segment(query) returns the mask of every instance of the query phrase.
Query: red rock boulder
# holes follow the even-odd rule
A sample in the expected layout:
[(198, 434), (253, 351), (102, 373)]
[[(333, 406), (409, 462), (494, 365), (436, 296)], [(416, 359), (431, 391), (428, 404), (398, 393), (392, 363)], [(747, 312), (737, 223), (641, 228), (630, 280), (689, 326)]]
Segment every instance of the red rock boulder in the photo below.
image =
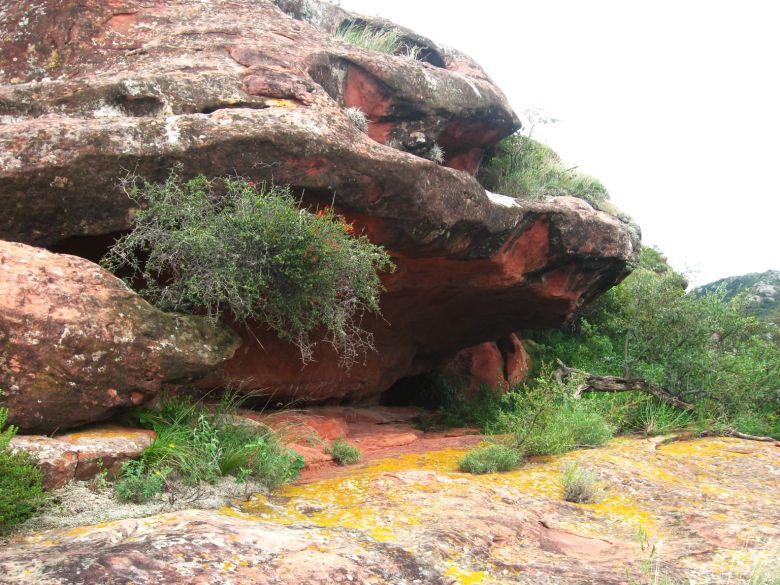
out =
[(9, 409), (9, 422), (26, 431), (51, 432), (106, 418), (119, 408), (140, 404), (155, 395), (165, 382), (181, 382), (201, 376), (232, 355), (237, 346), (237, 338), (228, 327), (210, 324), (206, 318), (164, 313), (154, 308), (125, 286), (122, 281), (91, 262), (74, 256), (56, 254), (26, 245), (0, 241), (0, 387), (3, 391), (0, 404)]

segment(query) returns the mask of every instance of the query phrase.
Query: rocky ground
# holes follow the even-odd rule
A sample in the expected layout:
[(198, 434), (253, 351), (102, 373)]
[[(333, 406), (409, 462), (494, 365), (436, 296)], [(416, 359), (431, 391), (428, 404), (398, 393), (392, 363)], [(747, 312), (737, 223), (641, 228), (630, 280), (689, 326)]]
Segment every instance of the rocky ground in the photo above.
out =
[[(477, 476), (458, 473), (456, 463), (466, 445), (480, 440), (473, 436), (448, 436), (405, 430), (415, 438), (402, 445), (402, 423), (397, 422), (363, 442), (369, 462), (345, 468), (313, 462), (301, 483), (214, 510), (189, 510), (68, 529), (17, 535), (0, 552), (0, 582), (9, 584), (208, 583), (328, 584), (333, 583), (551, 583), (665, 583), (726, 584), (746, 583), (754, 566), (778, 561), (776, 544), (780, 538), (780, 504), (774, 496), (780, 488), (780, 448), (770, 444), (723, 438), (670, 443), (634, 437), (617, 439), (604, 448), (574, 452), (560, 457), (535, 459), (515, 472)], [(561, 465), (575, 459), (598, 473), (611, 486), (606, 498), (598, 504), (570, 504), (561, 499)], [(338, 423), (322, 414), (320, 430)], [(367, 431), (370, 423), (353, 421)], [(352, 438), (360, 438), (360, 432), (353, 426)]]

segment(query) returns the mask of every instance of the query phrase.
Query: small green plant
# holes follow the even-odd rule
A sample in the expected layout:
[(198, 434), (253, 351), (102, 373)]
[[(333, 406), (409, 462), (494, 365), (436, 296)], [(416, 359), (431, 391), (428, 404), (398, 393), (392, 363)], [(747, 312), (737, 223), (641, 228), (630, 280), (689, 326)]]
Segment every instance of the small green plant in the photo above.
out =
[(124, 270), (147, 285), (140, 293), (166, 311), (204, 312), (214, 320), (228, 312), (238, 322), (254, 320), (265, 324), (282, 338), (296, 344), (304, 362), (311, 359), (314, 342), (310, 336), (313, 331), (326, 331), (325, 340), (339, 352), (341, 366), (348, 367), (373, 347), (373, 337), (359, 326), (366, 312), (380, 313), (379, 298), (382, 287), (378, 272), (392, 269), (390, 258), (381, 247), (371, 244), (365, 236), (354, 237), (352, 226), (328, 207), (315, 213), (300, 208), (289, 188), (258, 183), (235, 177), (209, 179), (201, 175), (185, 181), (173, 170), (164, 183), (152, 183), (130, 175), (122, 183), (126, 193), (139, 207), (130, 233), (119, 238), (101, 263), (113, 271)]
[(522, 457), (520, 453), (517, 449), (502, 444), (496, 443), (474, 448), (467, 452), (458, 462), (459, 469), (462, 471), (475, 474), (481, 474), (508, 471), (517, 468), (522, 462)]
[(167, 477), (172, 469), (165, 467), (152, 469), (139, 460), (133, 460), (124, 464), (119, 478), (114, 486), (117, 497), (120, 501), (128, 501), (140, 504), (147, 502), (162, 492)]
[(343, 438), (337, 438), (332, 444), (328, 450), (328, 453), (331, 454), (336, 462), (341, 465), (347, 465), (357, 463), (361, 458), (361, 454), (358, 448), (350, 444)]
[(22, 452), (14, 452), (8, 445), (18, 430), (12, 425), (5, 428), (8, 418), (8, 410), (0, 407), (0, 532), (5, 531), (29, 518), (45, 503), (47, 498), (42, 486), (42, 475), (34, 460), (29, 454)]
[(579, 465), (578, 462), (571, 461), (566, 463), (562, 470), (563, 498), (567, 501), (575, 503), (596, 503), (602, 500), (606, 492), (603, 482), (599, 480), (594, 472)]
[(369, 122), (365, 113), (359, 107), (349, 107), (342, 109), (344, 113), (350, 120), (361, 132), (366, 133), (368, 132)]
[(297, 478), (304, 464), (303, 458), (295, 452), (283, 446), (276, 433), (265, 426), (246, 426), (234, 422), (238, 403), (234, 396), (227, 395), (218, 406), (210, 409), (185, 397), (163, 398), (157, 408), (140, 411), (139, 418), (141, 424), (156, 431), (157, 437), (143, 453), (141, 459), (143, 468), (131, 467), (134, 483), (140, 485), (146, 477), (159, 471), (184, 484), (195, 485), (201, 482), (212, 483), (224, 476), (234, 475), (244, 482), (251, 477), (272, 489)]
[(89, 484), (90, 489), (94, 492), (100, 492), (106, 490), (109, 484), (108, 479), (108, 471), (105, 467), (102, 459), (98, 459), (97, 464), (98, 471)]

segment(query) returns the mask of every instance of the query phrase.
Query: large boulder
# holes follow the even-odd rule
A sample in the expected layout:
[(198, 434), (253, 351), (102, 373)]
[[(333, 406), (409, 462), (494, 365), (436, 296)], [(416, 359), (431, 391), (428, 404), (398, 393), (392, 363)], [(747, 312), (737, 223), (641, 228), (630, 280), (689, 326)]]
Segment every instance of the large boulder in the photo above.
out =
[[(33, 5), (13, 2), (4, 9), (0, 37), (0, 204), (9, 212), (0, 218), (0, 238), (36, 244), (97, 260), (117, 233), (130, 227), (135, 204), (118, 189), (118, 180), (127, 170), (160, 181), (174, 164), (185, 174), (235, 174), (292, 185), (308, 205), (332, 205), (371, 240), (390, 249), (398, 269), (384, 279), (383, 318), (364, 320), (378, 350), (349, 371), (339, 369), (330, 347), (319, 347), (313, 363), (303, 367), (295, 349), (258, 325), (242, 332), (243, 346), (222, 370), (222, 377), (243, 379), (247, 389), (263, 389), (277, 400), (363, 399), (388, 389), (396, 380), (446, 363), (460, 349), (506, 336), (519, 329), (560, 325), (581, 305), (623, 278), (639, 244), (638, 231), (574, 198), (527, 203), (485, 192), (474, 176), (484, 152), (520, 125), (501, 91), (471, 59), (386, 21), (350, 14), (335, 6), (310, 0), (217, 0), (207, 3), (86, 0), (77, 4), (44, 0)], [(406, 46), (418, 50), (418, 59), (366, 50), (338, 39), (333, 33), (350, 21), (397, 31)], [(369, 121), (366, 134), (345, 114), (345, 108), (359, 108)], [(442, 166), (427, 159), (436, 144), (446, 151)]]
[(228, 327), (213, 325), (204, 317), (183, 316), (159, 311), (126, 287), (122, 281), (89, 261), (78, 257), (57, 254), (22, 244), (0, 241), (0, 390), (0, 405), (10, 409), (9, 422), (26, 431), (48, 432), (106, 418), (119, 408), (140, 404), (157, 394), (165, 382), (181, 382), (201, 376), (233, 354), (237, 347), (237, 337)]

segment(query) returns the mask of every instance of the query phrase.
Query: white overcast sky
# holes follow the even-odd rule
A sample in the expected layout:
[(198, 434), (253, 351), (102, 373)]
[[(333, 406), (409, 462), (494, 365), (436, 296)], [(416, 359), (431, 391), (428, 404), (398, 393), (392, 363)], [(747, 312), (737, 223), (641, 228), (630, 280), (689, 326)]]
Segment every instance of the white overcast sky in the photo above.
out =
[(504, 91), (517, 112), (536, 106), (561, 122), (534, 131), (534, 136), (551, 145), (568, 163), (598, 177), (610, 191), (613, 202), (636, 219), (642, 228), (644, 244), (659, 246), (676, 268), (690, 272), (694, 285), (732, 275), (780, 268), (780, 163), (780, 1), (619, 0), (449, 1), (437, 0), (342, 0), (341, 7), (366, 14), (378, 14), (443, 44), (457, 48), (476, 59)]

